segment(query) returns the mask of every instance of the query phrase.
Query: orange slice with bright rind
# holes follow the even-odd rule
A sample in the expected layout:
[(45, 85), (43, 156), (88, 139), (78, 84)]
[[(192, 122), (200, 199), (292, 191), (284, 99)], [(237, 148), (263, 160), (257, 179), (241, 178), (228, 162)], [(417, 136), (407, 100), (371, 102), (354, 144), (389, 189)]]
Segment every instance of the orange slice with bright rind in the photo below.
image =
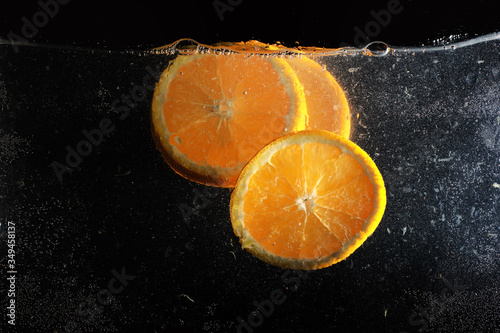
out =
[(310, 130), (327, 130), (340, 135), (348, 139), (350, 135), (351, 123), (350, 111), (346, 97), (340, 86), (331, 74), (321, 65), (315, 61), (305, 56), (286, 59), (287, 63), (291, 66), (303, 87), (306, 101), (308, 118), (307, 116), (305, 129)]
[(324, 66), (307, 56), (303, 51), (295, 49), (289, 49), (281, 45), (272, 45), (263, 43), (255, 40), (250, 40), (252, 41), (229, 44), (228, 48), (246, 52), (264, 53), (265, 52), (289, 52), (288, 56), (284, 58), (294, 71), (304, 90), (307, 108), (307, 114), (305, 130), (328, 130), (349, 139), (351, 127), (351, 119), (349, 107), (346, 96), (338, 82)]
[(234, 53), (221, 55), (197, 53), (193, 55), (177, 57), (163, 73), (155, 90), (152, 108), (152, 130), (156, 145), (169, 165), (179, 174), (186, 178), (203, 184), (224, 187), (233, 187), (241, 170), (251, 158), (268, 143), (284, 134), (305, 129), (306, 115), (305, 97), (301, 86), (291, 67), (282, 59)]
[(258, 258), (270, 264), (288, 269), (316, 269), (326, 267), (343, 260), (351, 254), (374, 232), (384, 213), (386, 202), (386, 194), (383, 179), (374, 162), (360, 147), (343, 137), (327, 131), (314, 130), (288, 134), (270, 143), (255, 156), (242, 171), (232, 194), (230, 208), (231, 221), (235, 234), (239, 237), (242, 247)]

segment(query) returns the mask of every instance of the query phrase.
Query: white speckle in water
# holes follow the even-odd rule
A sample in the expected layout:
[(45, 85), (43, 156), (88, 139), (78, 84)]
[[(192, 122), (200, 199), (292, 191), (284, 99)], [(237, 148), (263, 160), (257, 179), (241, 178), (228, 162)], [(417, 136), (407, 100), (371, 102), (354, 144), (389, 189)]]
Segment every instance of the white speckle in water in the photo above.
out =
[(6, 165), (8, 165), (21, 156), (31, 153), (29, 149), (30, 145), (29, 141), (25, 139), (18, 136), (16, 132), (12, 131), (7, 133), (0, 128), (0, 150), (2, 158), (1, 161)]

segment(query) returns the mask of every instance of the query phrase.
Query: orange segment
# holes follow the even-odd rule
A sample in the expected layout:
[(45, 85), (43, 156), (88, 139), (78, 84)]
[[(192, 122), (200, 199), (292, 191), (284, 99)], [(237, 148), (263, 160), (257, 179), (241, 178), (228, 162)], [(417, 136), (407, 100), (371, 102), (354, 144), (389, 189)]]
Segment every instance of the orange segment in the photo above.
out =
[(175, 171), (188, 179), (209, 185), (228, 187), (232, 187), (245, 164), (266, 144), (284, 134), (304, 129), (306, 114), (305, 98), (298, 80), (290, 66), (282, 59), (267, 58), (234, 53), (227, 55), (201, 54), (177, 57), (163, 73), (155, 90), (152, 109), (152, 129), (156, 144), (169, 164)]
[(262, 260), (279, 267), (295, 269), (314, 269), (326, 267), (346, 258), (371, 235), (381, 220), (386, 205), (386, 197), (383, 179), (375, 164), (365, 152), (352, 142), (339, 135), (327, 131), (311, 130), (286, 135), (272, 142), (254, 156), (241, 173), (231, 198), (230, 212), (234, 232), (239, 237), (243, 247)]

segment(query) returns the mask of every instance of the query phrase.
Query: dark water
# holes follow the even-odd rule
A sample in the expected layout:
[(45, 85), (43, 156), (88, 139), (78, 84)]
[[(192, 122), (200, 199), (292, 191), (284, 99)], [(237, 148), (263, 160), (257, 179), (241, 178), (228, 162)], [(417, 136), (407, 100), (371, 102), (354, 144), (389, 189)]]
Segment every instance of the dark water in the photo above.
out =
[[(287, 271), (267, 265), (241, 249), (229, 219), (229, 190), (205, 187), (185, 180), (170, 169), (156, 149), (151, 136), (149, 115), (154, 83), (174, 55), (151, 52), (126, 52), (56, 47), (0, 45), (0, 242), (3, 277), (15, 276), (15, 296), (2, 295), (2, 309), (15, 299), (15, 328), (20, 332), (237, 332), (311, 332), (495, 332), (500, 305), (500, 218), (500, 64), (498, 35), (491, 35), (445, 47), (374, 49), (380, 56), (368, 56), (366, 50), (350, 49), (314, 58), (329, 70), (345, 90), (353, 117), (352, 139), (372, 156), (384, 177), (388, 193), (387, 210), (377, 231), (348, 259), (329, 268), (306, 273)], [(15, 256), (7, 258), (8, 240), (15, 238)], [(16, 273), (10, 273), (7, 260), (14, 258)], [(4, 316), (5, 331), (15, 331)]]

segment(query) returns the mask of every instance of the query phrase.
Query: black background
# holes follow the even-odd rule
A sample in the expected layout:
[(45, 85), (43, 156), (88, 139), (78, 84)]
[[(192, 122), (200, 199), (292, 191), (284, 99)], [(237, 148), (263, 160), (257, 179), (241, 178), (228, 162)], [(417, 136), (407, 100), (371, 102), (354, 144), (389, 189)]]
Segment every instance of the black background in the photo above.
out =
[[(372, 13), (387, 9), (389, 1), (360, 2), (356, 1), (307, 1), (303, 2), (277, 1), (222, 0), (218, 1), (154, 1), (150, 0), (134, 1), (109, 1), (105, 2), (72, 0), (61, 6), (58, 12), (30, 41), (116, 48), (147, 48), (168, 44), (180, 38), (192, 38), (202, 43), (211, 43), (223, 41), (237, 41), (253, 39), (271, 43), (279, 41), (288, 46), (314, 46), (334, 48), (344, 44), (357, 46), (355, 28), (365, 29), (367, 23), (374, 20)], [(400, 0), (401, 12), (391, 17), (390, 22), (375, 35), (371, 40), (381, 40), (391, 45), (402, 46), (429, 44), (438, 39), (453, 36), (471, 37), (497, 31), (500, 25), (497, 15), (500, 5), (493, 1), (477, 1), (473, 3), (457, 1), (443, 3), (430, 1)], [(41, 9), (35, 0), (6, 3), (0, 14), (0, 32), (4, 39), (11, 30), (20, 35), (23, 24), (21, 18), (25, 17), (32, 21), (33, 15)]]
[[(138, 124), (129, 119), (71, 176), (60, 185), (49, 166), (52, 160), (64, 160), (66, 144), (79, 142), (82, 128), (90, 129), (111, 108), (99, 104), (102, 100), (111, 101), (122, 93), (114, 90), (100, 98), (96, 76), (107, 87), (128, 87), (142, 77), (144, 64), (129, 65), (113, 55), (98, 55), (87, 62), (76, 57), (82, 64), (70, 64), (71, 58), (57, 51), (37, 54), (35, 48), (23, 50), (23, 57), (8, 64), (14, 83), (7, 87), (19, 96), (9, 96), (16, 107), (1, 117), (13, 121), (5, 126), (28, 138), (34, 133), (38, 139), (35, 154), (10, 169), (11, 186), (5, 194), (6, 219), (29, 216), (29, 223), (20, 227), (24, 284), (20, 286), (28, 303), (22, 305), (20, 321), (31, 332), (97, 331), (138, 332), (215, 332), (236, 329), (236, 315), (246, 318), (256, 307), (247, 300), (264, 301), (274, 289), (285, 291), (291, 300), (275, 310), (275, 315), (256, 331), (357, 332), (396, 332), (421, 326), (408, 324), (408, 316), (426, 301), (420, 298), (412, 308), (412, 288), (428, 291), (426, 295), (437, 296), (451, 283), (458, 287), (461, 282), (444, 280), (440, 276), (462, 277), (468, 274), (456, 272), (448, 263), (435, 263), (431, 257), (447, 248), (441, 238), (421, 240), (414, 253), (429, 253), (429, 257), (417, 256), (400, 242), (398, 246), (408, 252), (394, 258), (395, 246), (382, 243), (386, 232), (375, 234), (371, 244), (379, 256), (374, 262), (365, 251), (339, 264), (334, 269), (310, 274), (310, 282), (301, 284), (297, 295), (290, 290), (293, 283), (284, 283), (282, 270), (264, 264), (240, 250), (227, 219), (228, 190), (202, 192), (212, 199), (210, 206), (196, 215), (188, 227), (179, 217), (178, 204), (188, 203), (195, 206), (197, 193), (208, 189), (183, 180), (168, 169), (154, 147), (149, 133), (146, 101), (135, 114)], [(33, 36), (25, 39), (30, 42), (98, 48), (143, 50), (171, 43), (181, 38), (191, 38), (206, 44), (254, 39), (271, 43), (279, 41), (288, 46), (313, 46), (333, 48), (346, 44), (356, 46), (356, 29), (364, 30), (374, 19), (372, 11), (385, 10), (389, 1), (374, 1), (367, 4), (353, 1), (319, 2), (232, 1), (233, 6), (220, 17), (212, 1), (126, 1), (106, 2), (73, 0), (60, 6), (57, 14)], [(372, 38), (397, 46), (434, 45), (499, 31), (498, 4), (479, 0), (473, 3), (455, 2), (448, 4), (401, 0), (402, 12), (391, 17), (390, 23)], [(40, 8), (36, 1), (10, 3), (0, 11), (0, 36), (7, 39), (15, 34), (22, 37), (23, 17), (31, 21)], [(112, 304), (104, 307), (104, 314), (92, 307), (99, 294), (123, 267), (134, 278)], [(386, 214), (395, 226), (406, 217), (396, 207), (412, 207), (412, 198), (388, 208)], [(65, 91), (65, 81), (53, 74), (45, 76), (44, 63), (50, 64), (51, 73), (61, 72), (70, 77), (84, 77)], [(487, 277), (469, 276), (478, 290), (492, 281)], [(86, 113), (74, 106), (74, 90), (79, 92)], [(17, 178), (35, 183), (32, 189), (18, 189)], [(388, 179), (388, 189), (396, 193), (399, 189), (394, 174)], [(40, 202), (52, 201), (66, 205), (62, 210), (55, 204), (44, 210)], [(176, 213), (169, 225), (157, 223), (170, 212)], [(388, 318), (369, 324), (381, 318), (385, 304), (391, 304)], [(413, 212), (415, 216), (423, 215), (422, 220), (434, 218), (434, 212)], [(175, 199), (163, 207), (156, 206), (162, 196)], [(499, 300), (494, 294), (478, 297), (478, 302)], [(366, 298), (366, 303), (353, 305), (344, 300)], [(405, 127), (402, 123), (397, 140), (405, 141)], [(462, 271), (474, 270), (475, 261), (468, 261)], [(32, 92), (23, 86), (28, 81), (39, 89)], [(395, 156), (382, 156), (386, 165), (391, 165)], [(366, 315), (367, 321), (358, 321), (363, 315), (351, 315), (357, 309)], [(409, 144), (406, 153), (410, 162), (414, 146)], [(27, 68), (26, 59), (33, 59), (33, 73)], [(16, 68), (23, 68), (23, 78), (16, 78)], [(60, 92), (56, 101), (51, 100), (56, 86)], [(431, 122), (420, 125), (425, 130), (434, 128)], [(330, 299), (333, 294), (342, 297), (343, 302)], [(460, 314), (465, 316), (469, 308), (464, 305)], [(421, 146), (432, 145), (431, 137)], [(402, 290), (410, 290), (408, 295), (397, 294)], [(92, 73), (97, 68), (105, 69), (98, 73)], [(297, 278), (296, 272), (287, 277)]]

